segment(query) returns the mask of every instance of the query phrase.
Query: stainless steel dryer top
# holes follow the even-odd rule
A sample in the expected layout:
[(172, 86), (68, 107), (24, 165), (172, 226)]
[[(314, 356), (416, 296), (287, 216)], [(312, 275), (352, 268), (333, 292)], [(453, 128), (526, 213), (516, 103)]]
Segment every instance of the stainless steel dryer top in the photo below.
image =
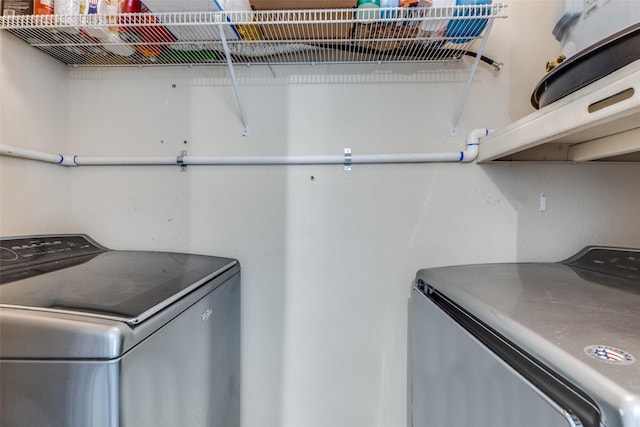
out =
[(118, 356), (188, 307), (197, 298), (211, 291), (223, 282), (215, 278), (240, 271), (238, 261), (228, 258), (165, 252), (108, 250), (85, 235), (47, 235), (0, 239), (0, 325), (2, 329), (0, 351), (0, 358), (113, 358)]
[(575, 256), (561, 263), (522, 263), (471, 265), (434, 268), (421, 270), (417, 273), (416, 287), (425, 294), (434, 293), (465, 311), (480, 322), (588, 394), (600, 406), (603, 424), (607, 426), (640, 426), (640, 322), (640, 250), (604, 247), (588, 247)]

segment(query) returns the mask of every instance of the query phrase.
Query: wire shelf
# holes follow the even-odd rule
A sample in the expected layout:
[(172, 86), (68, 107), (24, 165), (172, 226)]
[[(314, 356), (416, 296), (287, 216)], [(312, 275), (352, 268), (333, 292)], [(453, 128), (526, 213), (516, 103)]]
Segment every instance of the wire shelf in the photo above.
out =
[(229, 61), (235, 64), (284, 64), (434, 62), (457, 61), (470, 50), (476, 41), (487, 36), (485, 29), (494, 19), (506, 17), (504, 4), (417, 8), (357, 9), (316, 9), (312, 10), (172, 12), (104, 15), (33, 15), (0, 17), (0, 29), (6, 30), (68, 65), (80, 66), (228, 65)]

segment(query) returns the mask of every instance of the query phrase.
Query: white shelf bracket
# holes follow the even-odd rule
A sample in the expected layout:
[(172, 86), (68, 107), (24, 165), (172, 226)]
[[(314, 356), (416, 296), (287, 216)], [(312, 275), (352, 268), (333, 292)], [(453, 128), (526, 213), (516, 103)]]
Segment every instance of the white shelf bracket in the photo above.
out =
[(476, 55), (469, 74), (462, 96), (460, 100), (452, 122), (452, 127), (450, 133), (453, 136), (457, 135), (457, 127), (461, 114), (472, 84), (476, 72), (490, 34), (494, 19), (487, 19), (487, 22), (479, 49)]
[[(243, 136), (247, 136), (249, 133), (248, 123), (243, 106), (242, 100), (239, 91), (235, 74), (233, 63), (231, 56), (230, 50), (228, 45), (225, 33), (225, 25), (221, 23), (222, 24), (218, 24), (219, 32), (225, 54), (226, 60), (235, 94), (241, 116), (243, 127)], [(220, 15), (218, 18), (220, 19)]]

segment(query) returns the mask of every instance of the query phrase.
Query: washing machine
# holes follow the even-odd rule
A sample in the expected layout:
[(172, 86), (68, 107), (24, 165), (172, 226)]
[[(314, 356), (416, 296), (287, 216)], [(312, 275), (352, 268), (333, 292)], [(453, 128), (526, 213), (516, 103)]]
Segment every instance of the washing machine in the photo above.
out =
[(0, 239), (0, 424), (4, 427), (176, 427), (238, 427), (240, 423), (240, 266), (236, 259), (169, 252), (110, 250), (83, 234), (15, 237)]
[(411, 299), (411, 410), (413, 427), (623, 427), (640, 426), (640, 264), (640, 249), (591, 246), (563, 262), (466, 265), (425, 269), (418, 271)]

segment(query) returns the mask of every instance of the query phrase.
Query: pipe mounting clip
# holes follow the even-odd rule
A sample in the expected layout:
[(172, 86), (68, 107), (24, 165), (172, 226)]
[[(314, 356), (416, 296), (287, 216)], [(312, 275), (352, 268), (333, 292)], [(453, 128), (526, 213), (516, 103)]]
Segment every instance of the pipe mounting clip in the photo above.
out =
[(183, 150), (184, 151), (181, 151), (179, 156), (177, 156), (176, 161), (176, 162), (180, 167), (181, 172), (186, 172), (187, 170), (187, 166), (184, 162), (184, 158), (187, 154), (187, 151)]
[(345, 148), (344, 151), (344, 170), (347, 171), (351, 171), (352, 165), (352, 153), (351, 148)]

